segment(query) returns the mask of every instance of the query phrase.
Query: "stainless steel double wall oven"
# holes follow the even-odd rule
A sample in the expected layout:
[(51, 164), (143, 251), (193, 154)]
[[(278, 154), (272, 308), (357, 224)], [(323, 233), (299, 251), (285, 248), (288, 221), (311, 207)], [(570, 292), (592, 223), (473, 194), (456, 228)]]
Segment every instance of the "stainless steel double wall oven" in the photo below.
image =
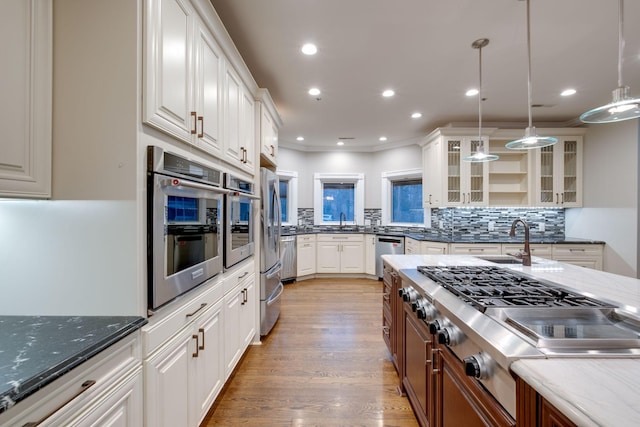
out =
[(253, 183), (166, 151), (159, 147), (149, 146), (147, 150), (147, 244), (148, 308), (153, 310), (196, 287), (230, 267), (254, 254), (254, 204)]

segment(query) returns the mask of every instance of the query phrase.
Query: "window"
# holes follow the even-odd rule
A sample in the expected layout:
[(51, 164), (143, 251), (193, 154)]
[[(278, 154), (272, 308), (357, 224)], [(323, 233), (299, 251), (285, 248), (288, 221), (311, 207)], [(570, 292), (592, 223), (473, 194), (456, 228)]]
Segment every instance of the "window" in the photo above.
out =
[(277, 170), (276, 172), (279, 178), (279, 189), (281, 213), (281, 221), (282, 225), (289, 225), (293, 226), (297, 225), (298, 217), (297, 212), (298, 208), (297, 189), (298, 176), (296, 171), (289, 171)]
[(316, 224), (335, 225), (340, 224), (341, 220), (345, 221), (350, 224), (364, 224), (364, 174), (332, 174), (316, 173), (314, 176), (314, 221)]
[(425, 221), (422, 200), (422, 173), (419, 169), (403, 171), (387, 172), (382, 173), (382, 225), (396, 224), (407, 226), (423, 226)]

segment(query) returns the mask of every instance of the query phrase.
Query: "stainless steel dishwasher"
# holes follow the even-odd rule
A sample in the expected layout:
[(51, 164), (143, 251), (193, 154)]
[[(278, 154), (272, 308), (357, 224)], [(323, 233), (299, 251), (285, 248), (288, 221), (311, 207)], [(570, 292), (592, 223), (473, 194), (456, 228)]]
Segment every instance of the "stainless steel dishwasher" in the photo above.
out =
[(280, 250), (282, 266), (281, 273), (281, 281), (291, 281), (295, 280), (297, 272), (297, 265), (296, 242), (296, 236), (281, 236), (280, 241)]
[(404, 236), (382, 235), (377, 235), (376, 238), (375, 252), (376, 262), (376, 274), (378, 278), (383, 278), (383, 263), (381, 257), (383, 255), (389, 254), (393, 255), (404, 254)]

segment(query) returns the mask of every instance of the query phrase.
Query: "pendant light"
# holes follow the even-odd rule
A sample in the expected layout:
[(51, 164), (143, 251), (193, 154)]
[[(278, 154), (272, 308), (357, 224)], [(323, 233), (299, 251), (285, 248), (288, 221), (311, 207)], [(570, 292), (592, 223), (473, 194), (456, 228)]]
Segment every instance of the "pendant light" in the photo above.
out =
[(629, 94), (629, 87), (623, 84), (622, 73), (622, 61), (624, 45), (623, 26), (623, 0), (619, 0), (618, 45), (618, 87), (613, 92), (613, 101), (606, 105), (587, 111), (580, 116), (580, 120), (585, 123), (604, 123), (617, 122), (640, 117), (640, 98), (632, 98)]
[(470, 162), (487, 162), (497, 160), (499, 156), (486, 153), (483, 139), (482, 138), (482, 110), (481, 106), (482, 100), (482, 48), (487, 46), (489, 42), (489, 39), (483, 38), (474, 41), (471, 46), (475, 49), (478, 49), (479, 55), (479, 80), (478, 101), (479, 123), (479, 145), (477, 151), (473, 154), (464, 158), (463, 161)]
[(506, 144), (506, 147), (510, 149), (523, 150), (540, 148), (556, 144), (558, 140), (553, 137), (544, 137), (538, 136), (535, 129), (532, 125), (532, 105), (531, 72), (531, 52), (530, 19), (530, 11), (529, 0), (526, 0), (526, 16), (527, 20), (526, 24), (527, 32), (527, 44), (528, 66), (528, 126), (525, 131), (525, 136), (520, 139), (512, 141)]

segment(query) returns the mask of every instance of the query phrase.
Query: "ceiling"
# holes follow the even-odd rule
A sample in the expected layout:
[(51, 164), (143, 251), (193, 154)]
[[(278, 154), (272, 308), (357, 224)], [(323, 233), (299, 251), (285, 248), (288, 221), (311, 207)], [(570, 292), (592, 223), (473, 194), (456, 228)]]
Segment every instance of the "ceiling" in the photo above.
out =
[[(452, 123), (478, 126), (478, 96), (465, 97), (466, 90), (478, 86), (478, 50), (471, 47), (473, 40), (486, 37), (491, 41), (482, 51), (483, 87), (482, 124), (524, 127), (528, 121), (527, 86), (526, 2), (514, 0), (210, 0), (214, 6), (259, 86), (268, 89), (284, 122), (278, 137), (281, 146), (303, 150), (335, 150), (374, 151), (413, 143), (437, 127)], [(531, 0), (532, 102), (534, 127), (578, 125), (577, 117), (589, 109), (611, 102), (612, 92), (617, 86), (618, 30), (618, 1), (611, 0)], [(640, 0), (625, 0), (623, 81), (637, 98), (640, 93)], [(300, 48), (307, 41), (319, 46), (315, 56), (302, 55)], [(560, 91), (573, 87), (578, 93), (562, 98)], [(395, 97), (383, 98), (381, 94), (388, 87), (395, 91)], [(311, 96), (307, 92), (312, 86), (322, 89), (320, 96)], [(409, 117), (415, 111), (423, 113), (419, 120)], [(335, 146), (339, 138), (346, 138), (342, 147)], [(386, 142), (379, 142), (381, 135), (388, 138)]]

